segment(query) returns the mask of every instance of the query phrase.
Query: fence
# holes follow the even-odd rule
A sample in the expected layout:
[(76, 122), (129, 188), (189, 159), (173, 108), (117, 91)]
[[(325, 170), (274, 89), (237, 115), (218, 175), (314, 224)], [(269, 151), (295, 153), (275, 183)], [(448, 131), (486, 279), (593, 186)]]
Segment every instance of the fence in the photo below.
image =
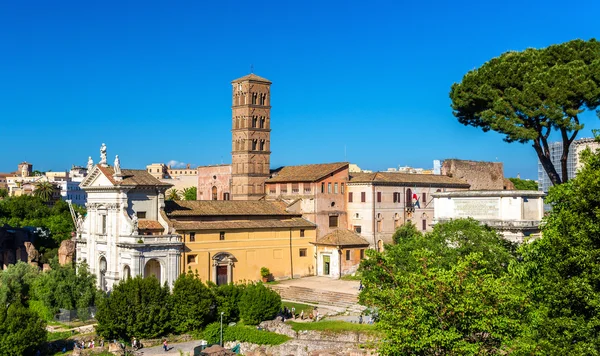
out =
[(54, 320), (61, 323), (69, 325), (73, 324), (75, 322), (87, 322), (95, 319), (96, 311), (96, 307), (88, 307), (86, 308), (81, 308), (73, 310), (59, 309), (59, 313), (55, 315)]

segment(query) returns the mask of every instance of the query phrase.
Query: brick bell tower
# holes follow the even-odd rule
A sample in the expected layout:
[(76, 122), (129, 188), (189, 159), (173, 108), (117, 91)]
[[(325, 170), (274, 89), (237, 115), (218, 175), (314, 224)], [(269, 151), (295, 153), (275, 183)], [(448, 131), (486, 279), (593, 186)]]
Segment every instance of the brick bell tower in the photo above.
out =
[(233, 90), (232, 95), (233, 102), (232, 107), (232, 200), (258, 200), (265, 196), (264, 185), (270, 174), (270, 89), (271, 81), (254, 74), (250, 74), (232, 81)]

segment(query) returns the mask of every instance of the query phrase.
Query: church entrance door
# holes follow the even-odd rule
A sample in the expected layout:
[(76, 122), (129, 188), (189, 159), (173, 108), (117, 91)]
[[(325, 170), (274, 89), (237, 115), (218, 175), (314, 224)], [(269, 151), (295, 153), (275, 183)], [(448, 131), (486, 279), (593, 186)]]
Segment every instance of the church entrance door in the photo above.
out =
[(217, 267), (217, 285), (223, 285), (228, 283), (228, 279), (227, 272), (228, 266), (224, 265), (220, 265), (218, 266)]
[(324, 255), (323, 258), (323, 274), (325, 275), (329, 275), (330, 273), (330, 256), (326, 255)]

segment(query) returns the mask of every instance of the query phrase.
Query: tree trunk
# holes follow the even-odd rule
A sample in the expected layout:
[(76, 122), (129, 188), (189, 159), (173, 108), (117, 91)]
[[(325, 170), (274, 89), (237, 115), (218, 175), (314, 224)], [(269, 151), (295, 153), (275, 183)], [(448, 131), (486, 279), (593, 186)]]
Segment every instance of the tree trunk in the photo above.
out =
[(561, 179), (550, 159), (549, 154), (549, 150), (544, 151), (538, 141), (534, 140), (532, 145), (534, 148), (542, 165), (548, 176), (553, 185), (558, 185), (562, 183)]

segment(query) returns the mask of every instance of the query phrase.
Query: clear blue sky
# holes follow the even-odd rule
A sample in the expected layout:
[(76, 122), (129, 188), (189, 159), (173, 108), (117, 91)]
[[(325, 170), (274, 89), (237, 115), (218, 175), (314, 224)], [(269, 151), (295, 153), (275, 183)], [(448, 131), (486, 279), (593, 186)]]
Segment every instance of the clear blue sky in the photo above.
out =
[[(27, 160), (40, 170), (66, 170), (73, 164), (84, 165), (90, 154), (97, 163), (101, 142), (106, 142), (110, 163), (118, 153), (124, 168), (144, 168), (147, 163), (176, 161), (199, 165), (230, 162), (231, 80), (248, 74), (253, 64), (255, 73), (272, 80), (272, 167), (348, 160), (366, 169), (380, 170), (401, 165), (430, 168), (434, 159), (456, 158), (505, 162), (505, 175), (537, 179), (537, 159), (530, 145), (504, 143), (500, 135), (460, 125), (452, 115), (448, 94), (452, 83), (459, 81), (467, 71), (506, 51), (545, 46), (578, 38), (600, 37), (599, 17), (600, 7), (598, 1), (469, 1), (318, 1), (2, 1), (0, 7), (0, 172), (14, 171), (20, 161)], [(596, 114), (585, 116), (586, 128), (579, 137), (591, 137), (591, 129), (600, 127)]]

